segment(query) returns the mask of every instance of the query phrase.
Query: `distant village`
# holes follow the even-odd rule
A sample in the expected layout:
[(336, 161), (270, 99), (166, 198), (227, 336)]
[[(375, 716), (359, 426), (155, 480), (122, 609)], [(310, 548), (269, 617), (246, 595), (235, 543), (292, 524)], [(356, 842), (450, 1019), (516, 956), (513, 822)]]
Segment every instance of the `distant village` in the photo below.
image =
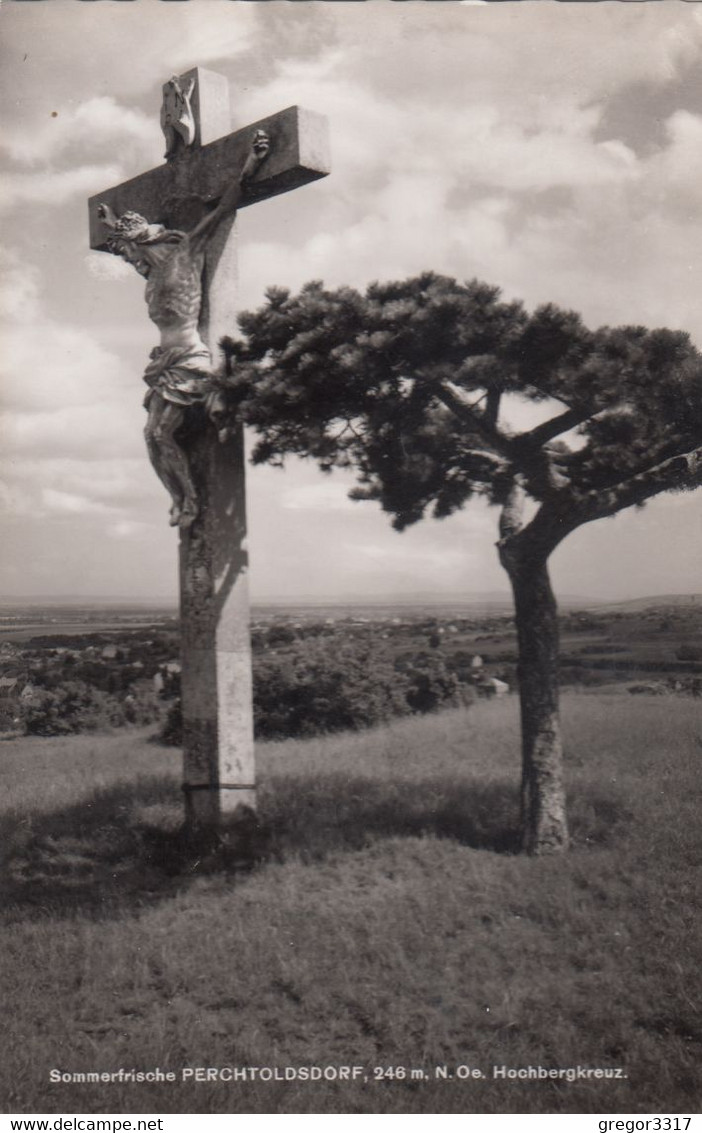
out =
[[(332, 727), (334, 710), (343, 723), (362, 717), (356, 705), (366, 696), (377, 702), (377, 718), (390, 711), (430, 711), (443, 706), (469, 703), (477, 697), (501, 699), (517, 688), (514, 620), (505, 613), (466, 614), (448, 609), (341, 609), (265, 608), (254, 614), (251, 635), (260, 733), (277, 735), (313, 728), (325, 702), (324, 728)], [(161, 723), (180, 694), (180, 669), (177, 621), (171, 612), (56, 609), (3, 611), (0, 615), (0, 734), (39, 733)], [(702, 602), (686, 606), (602, 612), (575, 610), (562, 614), (561, 682), (573, 686), (624, 684), (631, 693), (700, 695), (702, 688)]]
[[(4, 615), (0, 627), (0, 730), (18, 730), (51, 696), (69, 706), (82, 697), (85, 718), (100, 717), (103, 724), (148, 723), (161, 717), (165, 704), (178, 697), (180, 672), (177, 625), (173, 617), (154, 623), (153, 616), (143, 618), (144, 626), (135, 626), (134, 619), (125, 617), (122, 622), (94, 614), (81, 625), (74, 612), (64, 616), (45, 613), (22, 619), (21, 615)], [(339, 639), (355, 647), (371, 644), (381, 658), (403, 671), (423, 652), (440, 654), (445, 641), (458, 642), (465, 634), (475, 635), (475, 620), (430, 618), (417, 613), (326, 616), (320, 620), (317, 613), (298, 612), (285, 616), (276, 611), (262, 613), (252, 621), (251, 633), (253, 656), (282, 664), (314, 642), (330, 645)], [(477, 652), (474, 648), (451, 651), (463, 682), (471, 685), (479, 696), (504, 696), (509, 690), (509, 681)], [(511, 623), (511, 618), (484, 618), (478, 624), (488, 638), (499, 640)], [(60, 716), (60, 704), (54, 703), (54, 709)]]

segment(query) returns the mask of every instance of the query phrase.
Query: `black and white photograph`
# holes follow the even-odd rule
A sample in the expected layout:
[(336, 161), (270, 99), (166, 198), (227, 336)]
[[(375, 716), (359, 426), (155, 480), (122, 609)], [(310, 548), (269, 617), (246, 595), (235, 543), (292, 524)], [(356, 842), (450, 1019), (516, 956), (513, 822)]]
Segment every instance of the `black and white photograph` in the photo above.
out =
[(142, 1116), (123, 1128), (164, 1130), (181, 1115), (305, 1115), (591, 1115), (587, 1130), (692, 1129), (702, 1095), (702, 821), (702, 4), (689, 0), (4, 0), (0, 13), (1, 396), (0, 735), (2, 886), (0, 1114)]

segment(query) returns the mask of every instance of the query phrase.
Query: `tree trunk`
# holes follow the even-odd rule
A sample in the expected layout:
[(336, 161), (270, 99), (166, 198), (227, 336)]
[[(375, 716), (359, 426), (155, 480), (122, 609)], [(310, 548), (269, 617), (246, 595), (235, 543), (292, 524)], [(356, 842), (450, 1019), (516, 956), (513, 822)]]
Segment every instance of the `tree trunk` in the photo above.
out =
[(548, 573), (547, 558), (529, 553), (513, 554), (504, 544), (501, 548), (501, 559), (510, 577), (513, 589), (519, 650), (518, 672), (520, 691), (523, 769), (521, 795), (521, 823), (522, 849), (531, 855), (566, 851), (568, 842), (558, 698), (558, 655), (559, 641), (557, 608)]

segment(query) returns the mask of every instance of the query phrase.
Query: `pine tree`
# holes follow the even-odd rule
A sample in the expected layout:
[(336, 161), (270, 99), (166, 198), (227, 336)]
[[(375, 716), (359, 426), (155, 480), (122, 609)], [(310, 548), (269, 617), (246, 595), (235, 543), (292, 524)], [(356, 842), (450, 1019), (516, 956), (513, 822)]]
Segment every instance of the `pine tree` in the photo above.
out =
[[(399, 531), (431, 512), (439, 518), (457, 511), (476, 494), (500, 508), (498, 552), (513, 588), (518, 639), (523, 760), (522, 843), (528, 853), (565, 850), (568, 843), (558, 706), (558, 620), (548, 569), (549, 555), (574, 529), (670, 490), (689, 490), (702, 484), (702, 362), (685, 332), (629, 326), (588, 330), (577, 314), (547, 304), (529, 315), (519, 302), (502, 302), (498, 289), (477, 281), (462, 284), (430, 272), (409, 280), (371, 285), (364, 295), (348, 287), (330, 291), (314, 281), (295, 294), (272, 288), (263, 307), (240, 318), (242, 340), (227, 343), (230, 403), (258, 433), (253, 461), (281, 464), (288, 453), (315, 459), (325, 471), (337, 466), (356, 469), (360, 485), (351, 495), (378, 501)], [(545, 422), (520, 432), (507, 426), (505, 410), (516, 396), (544, 404)]]

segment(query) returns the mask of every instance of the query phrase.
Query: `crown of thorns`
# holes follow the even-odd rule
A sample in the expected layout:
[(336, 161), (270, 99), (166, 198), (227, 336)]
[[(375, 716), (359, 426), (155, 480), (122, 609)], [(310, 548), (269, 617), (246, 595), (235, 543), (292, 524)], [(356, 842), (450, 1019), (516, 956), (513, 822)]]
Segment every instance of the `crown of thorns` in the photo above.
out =
[(107, 240), (108, 248), (123, 240), (142, 241), (148, 241), (158, 237), (165, 231), (163, 225), (150, 224), (144, 217), (134, 211), (128, 211), (118, 218)]
[(144, 230), (148, 228), (148, 222), (144, 217), (137, 213), (132, 211), (128, 211), (118, 218), (114, 225), (112, 236), (121, 238), (132, 239), (141, 234)]

